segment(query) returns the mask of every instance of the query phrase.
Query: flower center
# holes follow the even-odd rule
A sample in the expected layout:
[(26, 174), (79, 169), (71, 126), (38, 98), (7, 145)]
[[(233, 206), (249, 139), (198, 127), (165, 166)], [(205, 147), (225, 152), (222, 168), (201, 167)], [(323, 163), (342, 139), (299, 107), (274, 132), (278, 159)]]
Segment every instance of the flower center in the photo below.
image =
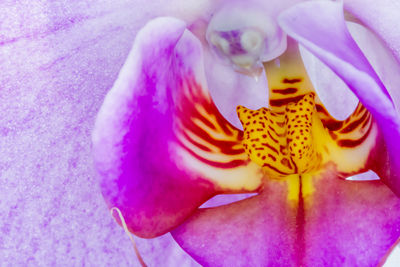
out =
[(321, 154), (316, 151), (314, 142), (312, 125), (315, 118), (314, 111), (315, 113), (314, 93), (308, 93), (293, 101), (286, 104), (284, 112), (275, 112), (266, 108), (262, 108), (256, 111), (251, 110), (238, 105), (237, 112), (244, 129), (244, 138), (243, 145), (250, 159), (262, 167), (265, 172), (271, 177), (280, 178), (293, 174), (301, 174), (310, 172), (319, 168), (322, 160)]
[(258, 110), (250, 110), (242, 106), (237, 107), (237, 112), (244, 129), (243, 136), (241, 140), (243, 156), (258, 164), (269, 178), (288, 181), (301, 175), (302, 179), (307, 176), (318, 176), (318, 173), (331, 166), (339, 177), (345, 178), (351, 175), (366, 171), (371, 164), (369, 155), (374, 151), (378, 141), (378, 126), (366, 108), (360, 103), (351, 115), (345, 120), (339, 121), (331, 116), (318, 97), (308, 76), (299, 50), (298, 43), (284, 34), (275, 21), (274, 16), (270, 17), (254, 8), (250, 9), (227, 6), (216, 13), (211, 20), (207, 29), (206, 38), (212, 49), (223, 59), (233, 65), (235, 70), (244, 74), (257, 77), (264, 69), (267, 77), (269, 92), (269, 108), (262, 108)]
[(280, 179), (292, 175), (313, 174), (322, 170), (326, 164), (333, 163), (339, 176), (346, 177), (350, 174), (365, 171), (368, 167), (368, 155), (376, 145), (377, 127), (367, 110), (360, 104), (349, 118), (343, 121), (338, 121), (331, 117), (315, 93), (312, 83), (309, 79), (301, 58), (298, 47), (292, 40), (288, 39), (288, 50), (280, 56), (278, 60), (263, 63), (267, 77), (269, 90), (269, 108), (262, 108), (258, 110), (250, 110), (241, 106), (237, 107), (237, 112), (244, 129), (243, 146), (250, 160), (261, 166), (266, 175), (273, 179)]

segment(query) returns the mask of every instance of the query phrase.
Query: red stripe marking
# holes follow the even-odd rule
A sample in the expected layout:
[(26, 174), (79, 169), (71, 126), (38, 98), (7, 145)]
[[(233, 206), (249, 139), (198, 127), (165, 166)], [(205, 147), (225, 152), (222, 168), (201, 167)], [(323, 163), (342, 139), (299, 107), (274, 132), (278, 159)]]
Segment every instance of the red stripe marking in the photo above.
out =
[(321, 118), (321, 121), (325, 127), (331, 131), (336, 131), (342, 128), (343, 124), (343, 122), (342, 121), (338, 121), (333, 119), (329, 120), (322, 120)]
[(282, 175), (287, 175), (290, 173), (283, 172), (278, 169), (267, 163), (265, 163), (264, 162), (263, 167), (266, 167)]
[(238, 167), (242, 165), (247, 165), (248, 161), (249, 160), (237, 160), (239, 159), (228, 161), (230, 162), (218, 162), (209, 160), (202, 157), (197, 154), (180, 142), (181, 146), (186, 150), (193, 156), (204, 163), (211, 166), (218, 168), (225, 169), (234, 168)]
[(182, 118), (182, 121), (186, 129), (190, 130), (190, 131), (209, 143), (220, 148), (221, 152), (228, 155), (232, 155), (244, 153), (244, 149), (233, 149), (233, 146), (240, 144), (240, 141), (235, 141), (219, 140), (215, 139), (206, 131), (197, 125), (194, 124), (191, 119), (186, 118)]
[(268, 154), (268, 158), (269, 157), (274, 161), (276, 161), (276, 158), (270, 154)]
[(277, 154), (279, 154), (278, 150), (273, 147), (267, 143), (262, 143), (261, 145), (265, 146), (272, 150), (273, 151)]
[(367, 118), (369, 114), (368, 112), (365, 112), (362, 117), (355, 121), (354, 121), (346, 126), (346, 127), (340, 130), (340, 133), (348, 133), (354, 131), (357, 127), (358, 126), (363, 123), (366, 118), (367, 120)]
[(285, 83), (292, 84), (301, 82), (303, 80), (300, 78), (294, 78), (292, 79), (286, 78), (282, 80), (282, 83)]
[(353, 140), (351, 139), (346, 139), (340, 140), (338, 141), (338, 145), (342, 147), (346, 147), (350, 148), (351, 147), (355, 147), (361, 144), (365, 141), (369, 134), (372, 128), (372, 124), (371, 123), (368, 130), (361, 138)]
[(362, 124), (361, 128), (365, 128), (367, 124), (371, 121), (371, 114), (369, 114), (368, 119)]
[[(205, 96), (200, 85), (192, 78), (186, 80), (185, 84), (188, 88), (190, 95), (184, 95), (182, 94), (179, 100), (181, 105), (176, 111), (176, 115), (181, 121), (183, 128), (181, 131), (185, 139), (195, 146), (203, 151), (210, 153), (214, 153), (207, 145), (199, 143), (185, 133), (186, 129), (209, 144), (217, 147), (221, 154), (230, 155), (239, 155), (245, 153), (244, 149), (241, 145), (238, 149), (234, 147), (242, 144), (243, 137), (243, 133), (230, 124), (219, 112), (217, 108), (209, 97)], [(249, 160), (236, 159), (226, 162), (218, 162), (210, 160), (196, 154), (196, 152), (187, 147), (180, 141), (181, 146), (197, 159), (211, 166), (219, 168), (233, 168), (245, 164)], [(204, 123), (207, 127), (217, 132), (217, 123), (225, 135), (232, 136), (237, 136), (236, 140), (231, 141), (222, 139), (215, 139), (209, 132), (193, 122), (196, 118), (197, 119)], [(214, 115), (216, 120), (216, 124), (209, 120), (209, 117), (202, 114), (195, 107), (195, 103), (202, 105), (204, 109), (210, 116)]]
[(322, 113), (325, 115), (330, 117), (329, 113), (327, 111), (322, 105), (317, 104), (315, 105), (317, 112)]
[(208, 119), (203, 116), (202, 117), (198, 111), (199, 116), (194, 116), (197, 118), (207, 126), (212, 129), (215, 130), (216, 130), (216, 129), (215, 125), (208, 120)]
[(293, 94), (297, 92), (298, 90), (299, 89), (292, 87), (288, 87), (290, 88), (280, 89), (272, 89), (272, 92), (275, 93), (284, 95)]
[(303, 192), (303, 184), (302, 177), (300, 174), (299, 179), (299, 185), (298, 202), (296, 218), (296, 226), (297, 231), (296, 240), (295, 242), (298, 253), (297, 261), (296, 265), (299, 266), (304, 266), (305, 253), (306, 249), (305, 234), (305, 224), (306, 220), (305, 211), (305, 206)]
[(357, 115), (361, 113), (361, 112), (366, 110), (366, 108), (359, 102), (356, 110), (354, 114), (355, 115)]
[(195, 141), (188, 135), (183, 131), (182, 132), (183, 134), (186, 139), (194, 145), (200, 149), (207, 152), (212, 152), (212, 150), (208, 147), (201, 144)]
[(297, 102), (303, 98), (305, 96), (303, 95), (299, 95), (299, 96), (288, 98), (278, 99), (274, 99), (270, 100), (270, 105), (272, 106), (279, 107), (284, 106), (288, 104), (293, 102)]
[(267, 133), (272, 140), (276, 143), (279, 143), (277, 142), (279, 141), (274, 138), (272, 136), (268, 130)]

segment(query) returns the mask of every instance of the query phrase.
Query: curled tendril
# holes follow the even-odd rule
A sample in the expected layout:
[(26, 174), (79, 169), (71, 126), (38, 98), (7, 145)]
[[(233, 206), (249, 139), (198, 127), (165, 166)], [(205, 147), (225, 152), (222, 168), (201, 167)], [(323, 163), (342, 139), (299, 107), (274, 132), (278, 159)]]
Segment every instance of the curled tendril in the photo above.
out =
[(121, 212), (117, 207), (113, 207), (110, 211), (110, 212), (113, 217), (113, 212), (115, 211), (117, 212), (123, 228), (125, 232), (128, 236), (134, 248), (135, 253), (141, 265), (141, 266), (146, 267), (148, 267), (147, 266), (142, 257), (136, 245), (136, 243), (134, 239), (132, 234), (129, 231), (123, 216)]

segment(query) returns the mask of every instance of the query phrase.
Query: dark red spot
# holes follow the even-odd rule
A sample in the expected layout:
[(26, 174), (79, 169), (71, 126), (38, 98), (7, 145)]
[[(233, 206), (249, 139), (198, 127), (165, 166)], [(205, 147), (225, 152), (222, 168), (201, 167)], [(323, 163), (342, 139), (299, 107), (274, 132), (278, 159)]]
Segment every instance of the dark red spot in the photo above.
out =
[(277, 149), (276, 149), (267, 143), (263, 143), (260, 145), (262, 145), (269, 148), (269, 149), (273, 151), (277, 154), (278, 154), (278, 153)]
[(275, 163), (276, 159), (276, 158), (270, 154), (268, 154), (268, 158), (269, 156)]
[(292, 169), (292, 165), (291, 167), (289, 160), (285, 158), (281, 160), (281, 164), (289, 168), (290, 169)]
[(290, 173), (283, 172), (278, 169), (267, 163), (265, 163), (264, 162), (263, 167), (266, 167), (282, 175), (287, 175)]
[(363, 143), (368, 136), (372, 128), (373, 123), (372, 125), (371, 123), (368, 130), (361, 138), (352, 140), (353, 139), (346, 139), (340, 140), (338, 141), (338, 145), (342, 147), (354, 147), (359, 145)]
[(297, 102), (303, 98), (304, 96), (305, 95), (302, 95), (294, 97), (279, 99), (272, 99), (270, 100), (270, 104), (271, 106), (280, 107), (288, 104), (293, 102)]
[(280, 89), (272, 89), (272, 92), (275, 93), (284, 95), (293, 94), (297, 92), (298, 90), (299, 89), (292, 87), (288, 87), (290, 88)]
[(282, 81), (282, 83), (292, 84), (301, 82), (303, 80), (300, 78), (294, 78), (292, 79), (286, 78), (285, 77)]
[(369, 113), (367, 112), (365, 113), (364, 113), (362, 117), (346, 126), (346, 127), (340, 130), (340, 133), (348, 133), (353, 131), (354, 130), (368, 118)]

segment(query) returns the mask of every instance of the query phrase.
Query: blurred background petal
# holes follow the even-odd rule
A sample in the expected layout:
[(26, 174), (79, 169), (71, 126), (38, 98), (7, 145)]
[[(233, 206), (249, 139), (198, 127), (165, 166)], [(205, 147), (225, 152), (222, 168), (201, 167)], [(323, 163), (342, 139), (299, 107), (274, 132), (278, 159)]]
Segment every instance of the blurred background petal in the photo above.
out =
[[(0, 265), (39, 266), (138, 266), (131, 243), (121, 227), (114, 222), (102, 198), (92, 163), (90, 136), (96, 114), (106, 93), (112, 85), (132, 45), (136, 31), (163, 9), (159, 1), (127, 1), (117, 0), (71, 1), (0, 1), (0, 166)], [(194, 262), (166, 235), (158, 239), (137, 241), (139, 249), (150, 266), (195, 266)], [(175, 5), (169, 1), (168, 5)]]

